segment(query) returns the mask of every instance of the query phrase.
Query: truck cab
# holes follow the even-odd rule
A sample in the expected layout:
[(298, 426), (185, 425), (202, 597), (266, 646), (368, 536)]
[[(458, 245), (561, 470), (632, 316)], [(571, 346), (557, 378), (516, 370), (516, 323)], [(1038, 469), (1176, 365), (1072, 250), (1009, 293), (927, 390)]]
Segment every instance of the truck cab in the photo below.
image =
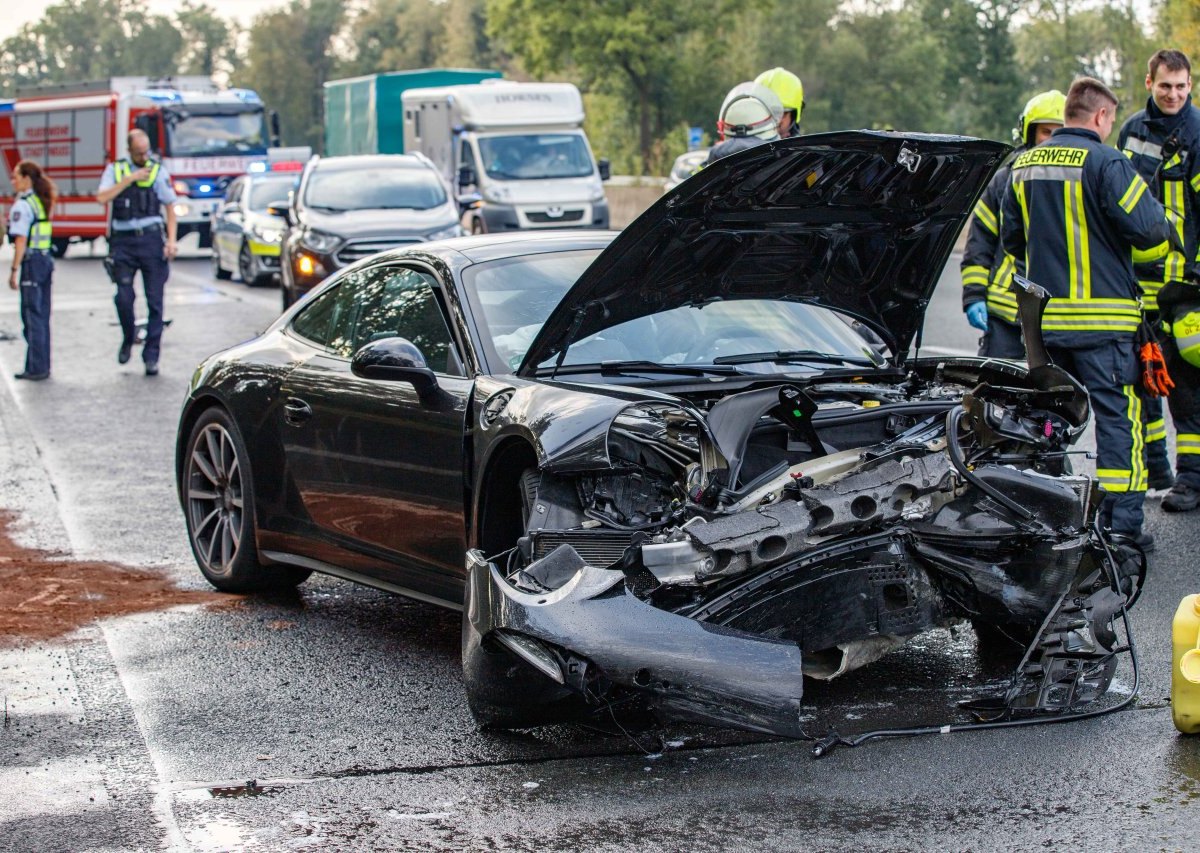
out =
[(404, 151), (425, 153), (456, 189), (463, 209), (463, 225), (471, 234), (555, 228), (609, 228), (609, 211), (602, 183), (609, 175), (608, 162), (595, 158), (582, 127), (584, 116), (582, 99), (575, 85), (560, 83), (522, 83), (492, 79), (478, 84), (407, 90), (403, 93)]

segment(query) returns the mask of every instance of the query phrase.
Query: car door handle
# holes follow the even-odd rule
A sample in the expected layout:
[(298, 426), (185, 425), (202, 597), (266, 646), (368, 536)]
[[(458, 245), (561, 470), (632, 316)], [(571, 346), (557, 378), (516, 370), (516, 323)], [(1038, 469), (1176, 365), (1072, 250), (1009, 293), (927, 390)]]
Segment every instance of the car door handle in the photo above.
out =
[(298, 398), (289, 397), (284, 406), (284, 417), (287, 423), (294, 426), (298, 426), (302, 425), (312, 417), (313, 413), (311, 407), (304, 401)]

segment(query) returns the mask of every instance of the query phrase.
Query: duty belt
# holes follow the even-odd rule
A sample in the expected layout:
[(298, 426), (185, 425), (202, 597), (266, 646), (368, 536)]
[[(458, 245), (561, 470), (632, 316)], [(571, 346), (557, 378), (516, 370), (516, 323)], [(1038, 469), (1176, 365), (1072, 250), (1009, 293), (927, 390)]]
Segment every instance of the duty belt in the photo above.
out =
[(112, 230), (112, 238), (136, 236), (141, 236), (160, 233), (163, 229), (162, 223), (155, 223), (153, 224), (141, 227), (119, 229), (114, 227)]

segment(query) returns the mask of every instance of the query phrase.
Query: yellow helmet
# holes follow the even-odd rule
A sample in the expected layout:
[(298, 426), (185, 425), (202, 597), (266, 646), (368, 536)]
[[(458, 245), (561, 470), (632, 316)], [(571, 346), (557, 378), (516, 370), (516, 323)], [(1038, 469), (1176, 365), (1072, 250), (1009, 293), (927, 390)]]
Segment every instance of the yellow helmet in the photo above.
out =
[(1028, 145), (1031, 141), (1031, 129), (1033, 125), (1043, 123), (1064, 124), (1066, 96), (1060, 90), (1051, 90), (1031, 97), (1026, 104), (1018, 120), (1019, 129), (1014, 129), (1014, 138), (1018, 143)]
[(799, 122), (804, 102), (804, 94), (803, 85), (799, 77), (781, 67), (775, 67), (758, 75), (754, 82), (771, 89), (779, 98), (785, 110), (795, 110), (795, 117), (794, 121)]

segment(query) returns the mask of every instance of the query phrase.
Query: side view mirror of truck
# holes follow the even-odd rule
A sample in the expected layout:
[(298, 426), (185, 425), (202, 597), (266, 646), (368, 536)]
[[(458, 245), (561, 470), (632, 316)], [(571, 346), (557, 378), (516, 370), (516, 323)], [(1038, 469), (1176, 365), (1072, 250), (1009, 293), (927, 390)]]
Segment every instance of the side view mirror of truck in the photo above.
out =
[(460, 188), (472, 185), (477, 182), (477, 177), (475, 173), (475, 169), (469, 165), (463, 165), (458, 168), (457, 182)]
[(611, 176), (611, 168), (610, 161), (606, 158), (600, 158), (597, 162), (598, 170), (600, 178), (603, 182), (609, 180)]
[(281, 134), (280, 119), (279, 114), (276, 110), (271, 110), (269, 115), (270, 137), (271, 147), (280, 147)]

